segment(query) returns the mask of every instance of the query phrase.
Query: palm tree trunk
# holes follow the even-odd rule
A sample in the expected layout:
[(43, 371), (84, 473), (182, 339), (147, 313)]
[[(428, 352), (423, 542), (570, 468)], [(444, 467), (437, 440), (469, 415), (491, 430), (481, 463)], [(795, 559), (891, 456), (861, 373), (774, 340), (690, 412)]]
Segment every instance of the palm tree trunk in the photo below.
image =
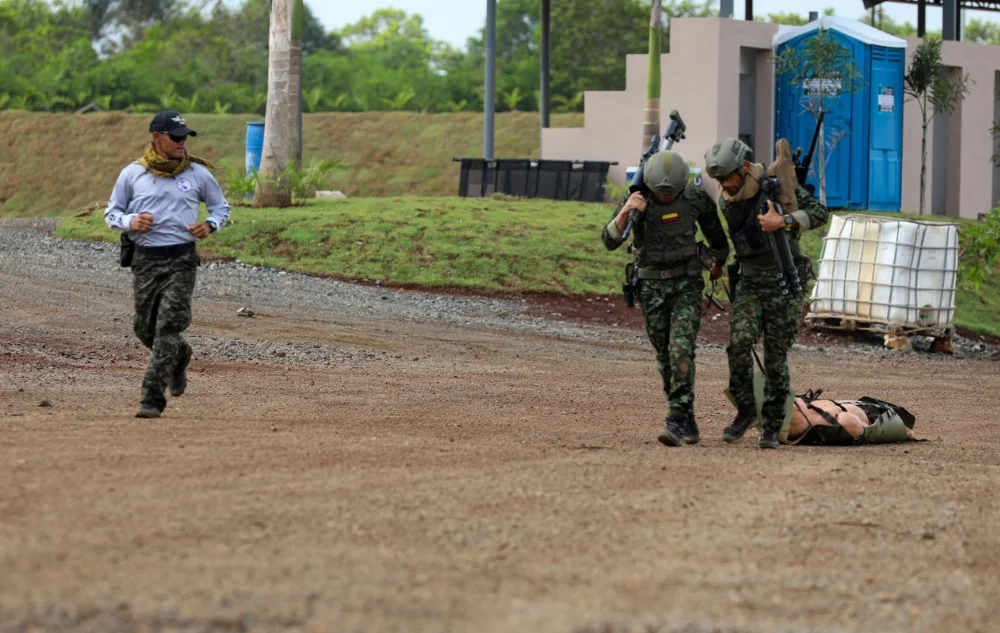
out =
[(650, 16), (650, 22), (648, 55), (649, 59), (648, 68), (646, 102), (644, 110), (644, 118), (642, 144), (641, 151), (644, 152), (649, 146), (652, 138), (659, 134), (660, 122), (661, 66), (660, 62), (661, 12), (661, 0), (652, 0)]
[(301, 0), (271, 0), (268, 61), (268, 88), (264, 135), (258, 186), (254, 199), (254, 207), (286, 207), (292, 205), (292, 196), (286, 170), (289, 163), (296, 161), (298, 150), (298, 109), (300, 102), (300, 79), (298, 70), (301, 63), (301, 45), (293, 46), (292, 31), (292, 3), (301, 3)]

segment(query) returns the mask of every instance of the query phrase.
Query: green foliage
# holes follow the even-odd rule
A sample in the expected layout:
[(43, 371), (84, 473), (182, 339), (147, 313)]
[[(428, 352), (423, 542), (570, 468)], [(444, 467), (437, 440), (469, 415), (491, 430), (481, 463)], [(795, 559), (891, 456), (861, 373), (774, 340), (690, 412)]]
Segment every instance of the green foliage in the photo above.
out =
[(520, 88), (516, 87), (511, 90), (503, 94), (502, 98), (504, 106), (508, 111), (516, 111), (523, 98)]
[(325, 92), (321, 87), (317, 86), (307, 92), (303, 91), (303, 99), (306, 110), (311, 113), (316, 112), (321, 101), (325, 100)]
[(405, 88), (399, 91), (393, 98), (383, 98), (383, 102), (387, 105), (389, 111), (398, 111), (405, 110), (408, 104), (410, 104), (416, 96), (416, 92), (409, 88)]
[(963, 75), (953, 73), (942, 63), (941, 50), (942, 41), (935, 39), (926, 39), (916, 48), (909, 68), (904, 77), (906, 95), (917, 101), (923, 117), (922, 124), (926, 127), (935, 112), (951, 112), (966, 96), (974, 84), (967, 74)]
[(1000, 260), (1000, 206), (986, 214), (982, 222), (963, 227), (965, 238), (960, 254), (959, 279), (960, 283), (969, 284), (978, 290), (985, 281), (993, 274)]
[[(266, 100), (269, 0), (83, 0), (52, 2), (45, 0), (0, 0), (0, 93), (9, 95), (6, 107), (61, 112), (83, 107), (81, 95), (110, 95), (109, 108), (134, 112), (150, 112), (152, 103), (185, 111), (263, 114)], [(380, 9), (334, 32), (326, 32), (305, 5), (302, 30), (304, 103), (310, 112), (392, 110), (428, 112), (482, 111), (485, 38), (480, 34), (461, 49), (429, 37), (421, 16), (394, 9)], [(646, 52), (649, 0), (568, 0), (553, 4), (552, 99), (560, 112), (580, 111), (583, 91), (624, 89), (626, 54)], [(499, 0), (497, 93), (505, 110), (536, 110), (538, 105), (540, 21), (538, 0)], [(713, 15), (711, 1), (665, 1), (664, 16)], [(665, 48), (669, 48), (668, 18), (664, 27)]]
[(316, 191), (329, 187), (335, 174), (348, 168), (347, 163), (334, 159), (326, 159), (312, 163), (309, 167), (301, 168), (293, 162), (288, 164), (283, 175), (287, 180), (288, 184), (292, 191), (293, 201), (301, 203), (310, 198), (314, 197)]
[(256, 189), (258, 182), (258, 170), (254, 168), (247, 170), (228, 165), (224, 165), (225, 174), (221, 182), (226, 199), (232, 206), (248, 206), (251, 198)]
[(630, 183), (624, 183), (621, 185), (617, 185), (612, 182), (608, 181), (604, 183), (603, 189), (605, 202), (607, 202), (616, 204), (627, 197), (629, 189)]
[[(909, 99), (916, 101), (921, 114), (922, 134), (919, 210), (923, 214), (925, 207), (926, 185), (926, 166), (927, 158), (926, 143), (929, 125), (935, 112), (951, 112), (966, 96), (974, 84), (969, 75), (948, 69), (943, 65), (941, 57), (941, 41), (935, 38), (927, 38), (915, 49), (910, 65), (904, 77), (904, 92)], [(996, 123), (993, 127), (995, 135)]]

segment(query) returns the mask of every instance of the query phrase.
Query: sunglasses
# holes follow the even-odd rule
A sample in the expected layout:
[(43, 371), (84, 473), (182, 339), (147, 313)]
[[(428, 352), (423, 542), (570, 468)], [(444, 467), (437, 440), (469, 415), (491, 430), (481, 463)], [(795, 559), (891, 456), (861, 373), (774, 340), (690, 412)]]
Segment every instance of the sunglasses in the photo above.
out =
[(186, 135), (177, 135), (171, 134), (164, 132), (158, 132), (161, 134), (166, 134), (172, 142), (176, 143), (180, 143), (185, 141), (187, 137)]

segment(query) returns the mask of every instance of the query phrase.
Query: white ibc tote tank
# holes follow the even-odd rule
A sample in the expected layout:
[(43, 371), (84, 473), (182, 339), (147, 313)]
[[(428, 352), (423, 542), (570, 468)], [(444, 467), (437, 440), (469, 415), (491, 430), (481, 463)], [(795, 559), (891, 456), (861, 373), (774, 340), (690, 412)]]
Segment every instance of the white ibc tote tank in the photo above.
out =
[(958, 256), (958, 237), (956, 225), (855, 215), (835, 216), (826, 235), (806, 320), (811, 326), (950, 336), (954, 314)]

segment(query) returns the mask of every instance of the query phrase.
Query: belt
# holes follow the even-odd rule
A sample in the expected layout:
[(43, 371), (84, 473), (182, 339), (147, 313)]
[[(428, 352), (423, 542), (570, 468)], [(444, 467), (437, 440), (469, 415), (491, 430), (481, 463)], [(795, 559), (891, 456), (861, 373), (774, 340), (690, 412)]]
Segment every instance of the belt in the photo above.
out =
[(135, 245), (136, 254), (153, 257), (177, 257), (196, 250), (195, 241), (165, 246), (149, 246)]
[(639, 268), (638, 273), (638, 278), (647, 280), (666, 279), (688, 276), (688, 272), (689, 262), (685, 263), (672, 268), (665, 269), (650, 267)]

